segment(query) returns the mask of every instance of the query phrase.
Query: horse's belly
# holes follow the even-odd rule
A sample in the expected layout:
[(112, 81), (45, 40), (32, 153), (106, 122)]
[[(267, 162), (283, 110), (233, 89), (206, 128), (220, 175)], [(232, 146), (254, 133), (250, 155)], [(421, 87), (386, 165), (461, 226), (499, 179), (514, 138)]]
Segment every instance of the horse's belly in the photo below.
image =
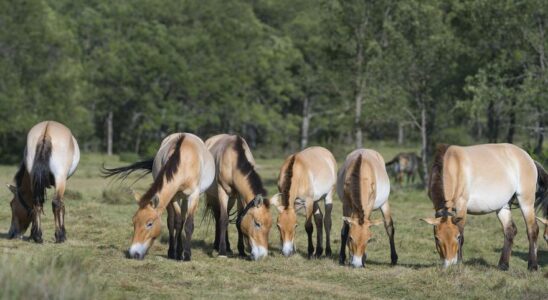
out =
[(493, 212), (498, 210), (505, 206), (510, 200), (514, 194), (514, 191), (505, 190), (507, 191), (500, 191), (489, 193), (484, 192), (472, 193), (468, 201), (467, 208), (467, 212), (471, 214), (485, 214)]

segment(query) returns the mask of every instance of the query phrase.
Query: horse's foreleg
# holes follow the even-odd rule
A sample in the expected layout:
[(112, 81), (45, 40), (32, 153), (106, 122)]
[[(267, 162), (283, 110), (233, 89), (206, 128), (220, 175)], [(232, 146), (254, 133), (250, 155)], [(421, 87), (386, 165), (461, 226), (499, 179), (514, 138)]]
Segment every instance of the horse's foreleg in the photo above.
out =
[(30, 234), (31, 239), (35, 241), (37, 243), (43, 243), (41, 225), (41, 220), (42, 206), (40, 205), (36, 205), (33, 207), (32, 218), (31, 236)]
[(219, 185), (218, 192), (218, 201), (220, 213), (219, 214), (219, 219), (218, 223), (219, 229), (219, 234), (218, 239), (219, 245), (218, 256), (226, 256), (227, 254), (226, 235), (228, 228), (229, 221), (228, 216), (228, 206), (229, 196)]
[(169, 236), (169, 242), (168, 253), (167, 255), (169, 259), (175, 259), (175, 249), (176, 245), (175, 228), (175, 213), (173, 205), (173, 201), (168, 204), (167, 209), (166, 209), (168, 214), (167, 217), (167, 224)]
[(326, 239), (326, 254), (327, 258), (332, 256), (332, 252), (330, 242), (330, 234), (332, 226), (332, 200), (328, 195), (328, 198), (326, 198), (325, 207), (324, 225), (325, 229)]
[(66, 239), (66, 233), (64, 223), (64, 219), (65, 207), (63, 199), (64, 194), (65, 190), (65, 181), (61, 178), (56, 178), (55, 194), (52, 203), (52, 210), (54, 215), (55, 223), (55, 235), (56, 243), (63, 243)]
[(322, 241), (323, 243), (323, 215), (318, 203), (318, 201), (314, 201), (313, 207), (314, 213), (314, 219), (317, 231), (317, 235), (316, 250), (315, 254), (316, 258), (320, 258), (323, 252)]
[(349, 225), (345, 222), (343, 222), (343, 226), (341, 230), (341, 243), (339, 257), (339, 263), (340, 265), (344, 265), (346, 260), (346, 248), (348, 237), (349, 229)]
[(194, 216), (198, 207), (199, 197), (199, 192), (198, 188), (195, 192), (188, 197), (188, 207), (186, 217), (184, 223), (185, 238), (183, 245), (183, 257), (182, 257), (184, 261), (191, 261), (191, 241), (194, 229)]
[(510, 210), (508, 205), (507, 205), (497, 212), (497, 216), (502, 226), (504, 235), (504, 244), (498, 266), (502, 270), (508, 270), (509, 266), (509, 260), (511, 253), (514, 238), (517, 233), (517, 229), (515, 224), (512, 219)]
[(182, 201), (179, 194), (172, 202), (174, 215), (173, 218), (173, 222), (175, 234), (174, 243), (174, 259), (179, 260), (183, 259), (183, 223), (184, 225), (183, 212), (181, 206)]
[(395, 231), (392, 218), (391, 216), (391, 212), (390, 207), (388, 201), (381, 206), (381, 210), (383, 217), (385, 229), (388, 235), (389, 239), (390, 248), (391, 256), (391, 263), (392, 265), (396, 265), (398, 260), (398, 256), (395, 248), (395, 244), (394, 239)]

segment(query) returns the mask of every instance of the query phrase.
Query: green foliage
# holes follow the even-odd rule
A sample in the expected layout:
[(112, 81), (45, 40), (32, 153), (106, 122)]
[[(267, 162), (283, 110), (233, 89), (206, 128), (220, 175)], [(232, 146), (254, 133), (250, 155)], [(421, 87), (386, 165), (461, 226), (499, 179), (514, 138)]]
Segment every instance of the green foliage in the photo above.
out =
[(308, 143), (344, 148), (352, 143), (356, 94), (363, 92), (361, 126), (368, 139), (396, 139), (398, 124), (408, 124), (409, 137), (417, 143), (419, 117), (423, 105), (427, 113), (427, 132), (431, 143), (444, 142), (442, 133), (453, 127), (460, 140), (484, 141), (484, 136), (502, 140), (504, 135), (534, 145), (538, 154), (544, 146), (540, 137), (546, 125), (548, 90), (546, 66), (547, 4), (540, 0), (520, 1), (375, 1), (306, 0), (212, 1), (107, 1), (31, 0), (24, 3), (8, 0), (0, 3), (0, 120), (0, 162), (20, 160), (27, 130), (40, 120), (54, 119), (67, 124), (73, 130), (84, 150), (104, 151), (107, 139), (106, 120), (109, 113), (113, 114), (114, 151), (148, 156), (155, 153), (161, 138), (175, 131), (193, 132), (205, 138), (220, 132), (238, 133), (246, 137), (253, 147), (294, 151), (299, 147), (305, 121), (309, 120)]

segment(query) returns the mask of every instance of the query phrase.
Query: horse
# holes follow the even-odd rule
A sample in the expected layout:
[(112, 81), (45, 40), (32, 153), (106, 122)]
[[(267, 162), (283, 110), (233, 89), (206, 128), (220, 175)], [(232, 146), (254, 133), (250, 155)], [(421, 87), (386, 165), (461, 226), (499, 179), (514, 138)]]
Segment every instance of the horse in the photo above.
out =
[[(282, 252), (284, 256), (291, 256), (295, 251), (294, 241), (297, 223), (297, 211), (304, 207), (306, 216), (305, 230), (308, 236), (308, 258), (312, 258), (314, 253), (317, 258), (321, 257), (323, 251), (322, 244), (322, 223), (324, 223), (326, 234), (326, 256), (331, 257), (330, 235), (332, 222), (331, 218), (332, 206), (332, 199), (336, 182), (336, 173), (337, 165), (334, 157), (328, 150), (322, 147), (309, 147), (295, 154), (289, 156), (282, 165), (278, 179), (278, 189), (280, 193), (276, 194), (270, 200), (277, 208), (279, 212), (277, 222), (277, 226), (280, 233), (280, 239), (282, 243)], [(312, 221), (313, 214), (317, 231), (317, 238), (316, 253), (312, 242), (313, 226)], [(321, 199), (325, 201), (325, 218), (323, 215), (318, 203)]]
[[(206, 191), (212, 183), (215, 175), (215, 164), (212, 156), (201, 139), (190, 133), (174, 133), (164, 139), (154, 159), (137, 162), (131, 165), (113, 169), (103, 168), (104, 177), (119, 176), (124, 178), (133, 172), (143, 170), (153, 173), (154, 181), (145, 194), (139, 197), (138, 202), (139, 207), (132, 220), (134, 228), (132, 243), (128, 251), (128, 257), (135, 259), (143, 259), (155, 240), (160, 235), (161, 221), (161, 216), (164, 210), (168, 210), (169, 247), (168, 252), (168, 258), (187, 261), (191, 260), (191, 254), (190, 243), (194, 229), (194, 216), (198, 206), (200, 194)], [(186, 208), (182, 203), (182, 198), (186, 198)], [(184, 240), (182, 235), (184, 229)]]
[(516, 198), (525, 221), (529, 243), (528, 270), (538, 270), (537, 251), (537, 239), (539, 228), (535, 219), (535, 209), (546, 209), (548, 205), (548, 180), (540, 180), (548, 178), (546, 171), (523, 150), (513, 144), (485, 144), (466, 147), (438, 145), (432, 166), (428, 193), (436, 211), (434, 218), (421, 219), (433, 226), (436, 248), (445, 267), (462, 262), (462, 249), (464, 241), (464, 229), (467, 213), (479, 215), (496, 212), (504, 232), (504, 244), (498, 265), (501, 270), (507, 270), (514, 237), (518, 231), (512, 219), (510, 205)]
[(206, 146), (214, 157), (216, 169), (215, 181), (206, 192), (206, 200), (208, 209), (214, 216), (216, 225), (214, 247), (218, 251), (220, 258), (231, 252), (228, 234), (228, 214), (238, 197), (238, 213), (236, 219), (236, 225), (238, 232), (238, 251), (240, 256), (245, 256), (244, 239), (247, 243), (247, 247), (251, 249), (251, 259), (258, 260), (268, 255), (268, 238), (272, 223), (272, 218), (269, 210), (270, 206), (269, 200), (264, 198), (267, 194), (260, 177), (255, 169), (255, 162), (249, 147), (245, 140), (241, 136), (222, 134), (211, 137), (205, 141)]
[(407, 185), (414, 182), (417, 174), (422, 181), (423, 179), (420, 161), (423, 159), (414, 152), (409, 152), (407, 153), (401, 153), (397, 154), (394, 158), (385, 164), (386, 168), (393, 166), (391, 171), (395, 174), (396, 182), (402, 187), (404, 174), (406, 177), (406, 181)]
[(339, 259), (339, 264), (344, 265), (346, 260), (346, 246), (348, 246), (352, 267), (363, 267), (365, 263), (367, 244), (372, 235), (369, 227), (381, 224), (381, 220), (370, 221), (370, 216), (373, 210), (380, 209), (383, 216), (385, 228), (389, 238), (392, 265), (397, 264), (398, 256), (396, 252), (394, 241), (394, 228), (388, 199), (390, 191), (390, 181), (384, 165), (384, 160), (378, 152), (368, 149), (357, 149), (349, 154), (338, 174), (337, 187), (337, 193), (343, 204), (343, 226), (341, 232), (341, 245)]
[(52, 202), (52, 206), (55, 222), (55, 243), (63, 243), (66, 239), (66, 233), (64, 221), (65, 207), (63, 198), (67, 180), (75, 171), (79, 162), (80, 154), (78, 143), (68, 128), (62, 124), (54, 121), (43, 121), (32, 127), (28, 133), (24, 157), (17, 172), (14, 177), (13, 184), (8, 185), (9, 190), (13, 193), (13, 198), (10, 203), (12, 214), (11, 226), (8, 233), (8, 238), (22, 238), (28, 227), (32, 223), (30, 238), (37, 243), (43, 243), (41, 224), (41, 215), (46, 197), (47, 188), (56, 187)]

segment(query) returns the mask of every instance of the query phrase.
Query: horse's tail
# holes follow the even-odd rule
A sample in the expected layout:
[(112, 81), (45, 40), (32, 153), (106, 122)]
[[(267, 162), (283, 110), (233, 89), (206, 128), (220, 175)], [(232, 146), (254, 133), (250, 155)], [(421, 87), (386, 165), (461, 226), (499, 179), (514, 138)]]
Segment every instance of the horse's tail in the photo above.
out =
[(37, 144), (31, 172), (33, 200), (35, 205), (43, 206), (46, 199), (46, 189), (56, 184), (49, 167), (52, 149), (51, 139), (45, 134), (42, 141)]
[(538, 174), (537, 181), (537, 189), (535, 195), (535, 208), (543, 212), (545, 218), (548, 218), (548, 173), (539, 162), (535, 161), (535, 165), (537, 169)]
[(443, 183), (444, 155), (445, 157), (446, 152), (450, 145), (446, 144), (438, 144), (434, 157), (429, 180), (428, 186), (429, 188), (428, 195), (433, 202), (437, 209), (439, 209), (438, 205), (445, 205), (445, 199)]
[(103, 163), (101, 170), (101, 174), (103, 178), (115, 177), (122, 180), (126, 179), (129, 175), (133, 173), (138, 171), (143, 173), (139, 179), (148, 174), (152, 172), (153, 164), (154, 160), (155, 159), (151, 158), (146, 160), (137, 162), (130, 165), (116, 168), (106, 168)]

